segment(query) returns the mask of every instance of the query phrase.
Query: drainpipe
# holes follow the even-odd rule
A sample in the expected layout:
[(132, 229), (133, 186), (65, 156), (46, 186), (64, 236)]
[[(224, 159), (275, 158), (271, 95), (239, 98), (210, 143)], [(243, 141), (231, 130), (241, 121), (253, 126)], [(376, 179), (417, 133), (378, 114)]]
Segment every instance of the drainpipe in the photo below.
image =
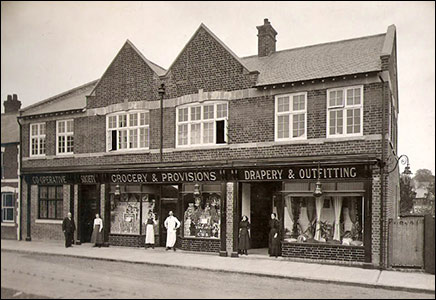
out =
[(162, 83), (159, 88), (158, 91), (158, 93), (160, 97), (160, 162), (164, 161), (163, 160), (163, 99), (165, 92), (165, 88), (164, 83)]
[[(23, 192), (22, 188), (23, 184), (23, 176), (21, 171), (22, 165), (22, 155), (23, 157), (22, 148), (23, 143), (22, 140), (22, 131), (21, 116), (17, 117), (17, 121), (19, 125), (19, 134), (20, 146), (19, 163), (20, 185), (20, 218), (19, 222), (20, 234), (21, 237), (21, 229), (22, 209), (22, 198)], [(26, 219), (27, 231), (25, 240), (27, 241), (31, 241), (31, 213), (30, 192), (30, 187), (28, 183), (26, 184), (27, 188), (27, 198), (26, 196), (27, 202), (27, 208)]]
[(384, 178), (385, 156), (384, 154), (385, 150), (385, 88), (384, 86), (385, 82), (381, 76), (379, 76), (382, 83), (382, 139), (381, 143), (382, 147), (381, 159), (380, 170), (380, 182), (381, 186), (380, 199), (380, 252), (380, 268), (384, 268), (384, 238), (383, 219), (384, 221), (384, 208), (383, 210), (384, 202)]

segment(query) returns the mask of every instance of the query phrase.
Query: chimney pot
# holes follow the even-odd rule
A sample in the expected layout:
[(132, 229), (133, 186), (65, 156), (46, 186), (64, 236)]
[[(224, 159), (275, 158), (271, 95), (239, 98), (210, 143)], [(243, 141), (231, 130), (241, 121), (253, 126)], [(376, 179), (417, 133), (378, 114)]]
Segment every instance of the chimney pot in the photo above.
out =
[(18, 101), (17, 94), (13, 94), (13, 99), (14, 101)]
[(267, 18), (264, 19), (264, 24), (260, 26), (257, 26), (258, 32), (258, 56), (260, 57), (267, 56), (276, 51), (276, 37), (277, 33), (271, 25), (271, 24)]
[(7, 95), (7, 101), (12, 101), (12, 95)]

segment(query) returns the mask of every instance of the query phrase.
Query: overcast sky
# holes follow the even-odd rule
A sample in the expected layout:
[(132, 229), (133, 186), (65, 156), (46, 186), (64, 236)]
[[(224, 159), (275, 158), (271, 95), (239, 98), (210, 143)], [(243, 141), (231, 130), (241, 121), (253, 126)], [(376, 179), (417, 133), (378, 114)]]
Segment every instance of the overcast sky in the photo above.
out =
[(102, 75), (127, 38), (150, 60), (167, 69), (202, 22), (240, 57), (257, 54), (257, 25), (263, 24), (263, 19), (268, 18), (277, 32), (277, 50), (285, 49), (370, 35), (385, 33), (389, 25), (395, 24), (397, 29), (399, 92), (400, 107), (399, 122), (399, 154), (408, 154), (413, 172), (421, 168), (428, 168), (435, 174), (435, 2), (273, 2), (126, 2), (15, 2), (1, 1), (1, 99), (3, 103), (8, 94), (17, 94), (24, 107), (98, 78)]

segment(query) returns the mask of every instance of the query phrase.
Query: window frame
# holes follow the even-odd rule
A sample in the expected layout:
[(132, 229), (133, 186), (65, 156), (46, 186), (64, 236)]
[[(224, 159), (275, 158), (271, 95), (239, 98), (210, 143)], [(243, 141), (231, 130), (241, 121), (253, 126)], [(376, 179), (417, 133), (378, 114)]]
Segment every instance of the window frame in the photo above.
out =
[[(213, 101), (198, 102), (181, 105), (176, 107), (176, 113), (175, 140), (176, 148), (192, 148), (208, 146), (217, 146), (228, 145), (228, 125), (229, 105), (228, 101), (222, 100), (211, 100)], [(191, 141), (191, 125), (200, 123), (200, 143), (192, 144)], [(213, 142), (209, 143), (204, 143), (204, 128), (206, 123), (213, 123)], [(217, 121), (224, 121), (224, 143), (217, 143)], [(187, 125), (187, 144), (179, 144), (179, 125)], [(213, 105), (214, 112), (213, 113), (213, 117), (209, 119), (204, 119), (204, 107)], [(196, 107), (200, 107), (200, 119), (196, 120), (192, 120), (191, 110)], [(188, 109), (188, 119), (185, 121), (179, 121), (179, 111), (182, 109)], [(218, 105), (226, 105), (226, 117), (218, 117)]]
[[(363, 117), (364, 103), (364, 90), (363, 85), (359, 85), (355, 86), (349, 86), (331, 89), (327, 89), (326, 104), (326, 138), (348, 137), (359, 136), (363, 136), (364, 121)], [(360, 109), (360, 131), (357, 133), (347, 133), (347, 111), (352, 109)], [(330, 134), (330, 111), (342, 111), (342, 127), (343, 129), (342, 134)], [(336, 91), (341, 90), (343, 91), (343, 105), (339, 105), (329, 106), (330, 98), (330, 92)], [(347, 104), (347, 100), (348, 90), (353, 90), (355, 89), (360, 89), (360, 104), (356, 105), (357, 104), (349, 105)]]
[(5, 179), (5, 166), (4, 161), (5, 147), (1, 147), (1, 179)]
[[(41, 185), (43, 186), (38, 186), (38, 214), (37, 219), (40, 220), (61, 220), (63, 219), (64, 211), (63, 213), (64, 207), (63, 209), (64, 204), (63, 193), (63, 185)], [(55, 218), (50, 218), (49, 215), (49, 203), (54, 201), (55, 205)], [(46, 209), (47, 217), (41, 217), (41, 201), (45, 201), (46, 203)], [(55, 198), (50, 198), (49, 195), (49, 191), (50, 187), (54, 187), (55, 189)], [(41, 188), (46, 188), (47, 190), (47, 197), (42, 199), (41, 198)], [(57, 191), (58, 187), (62, 189), (62, 198), (57, 198)], [(61, 213), (57, 211), (58, 206), (58, 202), (62, 202), (62, 206)]]
[[(150, 150), (150, 110), (130, 110), (128, 111), (122, 111), (111, 113), (106, 115), (106, 152), (118, 153), (121, 152), (127, 152), (145, 150)], [(147, 147), (140, 147), (140, 136), (141, 129), (147, 129), (147, 138), (146, 143)], [(136, 130), (136, 147), (130, 148), (130, 135), (131, 130)], [(120, 148), (120, 132), (125, 130), (126, 134), (126, 148)], [(112, 149), (112, 131), (117, 131), (116, 140), (117, 149)], [(141, 121), (140, 114), (143, 113), (148, 114), (148, 122), (144, 125), (140, 125)], [(130, 124), (130, 115), (134, 115), (132, 114), (136, 114), (136, 125), (132, 126)], [(125, 126), (120, 126), (120, 116), (126, 116), (125, 122)], [(115, 117), (115, 127), (110, 127), (110, 123), (109, 121), (111, 117)], [(109, 140), (111, 141), (109, 144)]]
[[(4, 223), (14, 223), (15, 221), (15, 200), (14, 193), (12, 192), (2, 192), (1, 195), (2, 203), (1, 201), (2, 217), (1, 222)], [(4, 215), (4, 213), (6, 209), (8, 210), (12, 210), (12, 220), (5, 220)], [(5, 203), (6, 197), (7, 196), (9, 196), (9, 194), (12, 198), (12, 206), (5, 206), (4, 201)]]
[[(29, 126), (29, 157), (42, 157), (46, 156), (46, 131), (47, 129), (46, 122), (41, 122), (39, 123), (30, 123)], [(32, 141), (35, 137), (36, 138), (38, 142), (37, 143), (37, 154), (33, 154), (33, 145)], [(41, 146), (41, 140), (44, 139), (44, 153), (41, 153), (40, 144)], [(33, 136), (33, 132), (32, 128), (33, 126), (37, 126), (37, 134)], [(41, 132), (41, 125), (44, 125), (45, 129), (45, 133), (43, 134), (39, 133)]]
[[(56, 123), (56, 155), (65, 155), (74, 154), (74, 119), (68, 119), (66, 120), (57, 120)], [(61, 136), (65, 137), (65, 139), (64, 148), (65, 152), (59, 152), (59, 137), (61, 137)], [(68, 152), (67, 151), (68, 147), (67, 145), (67, 141), (68, 137), (72, 137), (72, 151)], [(59, 133), (59, 125), (60, 123), (64, 123), (65, 128), (65, 132), (61, 133)], [(68, 132), (67, 130), (68, 126), (67, 127), (68, 122), (72, 122), (72, 131)]]
[[(275, 105), (274, 112), (275, 116), (274, 123), (274, 137), (275, 141), (279, 141), (302, 140), (307, 140), (307, 103), (308, 105), (307, 96), (307, 92), (298, 92), (296, 93), (289, 93), (285, 94), (275, 95)], [(304, 134), (300, 136), (293, 137), (293, 129), (294, 131), (293, 124), (294, 116), (304, 114)], [(289, 116), (289, 136), (280, 138), (278, 128), (279, 130), (279, 124), (278, 120), (280, 116)], [(293, 106), (294, 96), (301, 96), (302, 94), (304, 97), (304, 110), (298, 110), (294, 111)], [(289, 111), (279, 112), (279, 98), (283, 97), (289, 97)]]

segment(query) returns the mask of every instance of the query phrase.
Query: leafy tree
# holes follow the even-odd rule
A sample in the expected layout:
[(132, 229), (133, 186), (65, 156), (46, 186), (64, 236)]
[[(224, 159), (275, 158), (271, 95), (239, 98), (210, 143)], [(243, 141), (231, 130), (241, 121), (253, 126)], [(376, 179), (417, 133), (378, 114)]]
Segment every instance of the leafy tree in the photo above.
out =
[(435, 177), (432, 173), (432, 171), (427, 169), (418, 169), (416, 172), (414, 178), (413, 176), (413, 180), (420, 183), (427, 182), (433, 182), (435, 181)]
[(416, 194), (413, 190), (414, 187), (413, 182), (410, 177), (411, 176), (406, 175), (402, 175), (400, 179), (400, 214), (410, 214), (411, 211), (413, 207), (413, 199), (415, 198)]

